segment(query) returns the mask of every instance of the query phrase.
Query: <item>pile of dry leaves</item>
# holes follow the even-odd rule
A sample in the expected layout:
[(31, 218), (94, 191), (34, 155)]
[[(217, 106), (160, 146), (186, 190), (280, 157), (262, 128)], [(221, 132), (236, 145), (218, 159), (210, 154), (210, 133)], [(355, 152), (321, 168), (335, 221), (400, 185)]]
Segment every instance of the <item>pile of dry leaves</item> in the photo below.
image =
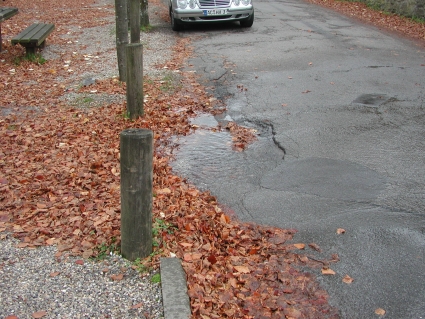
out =
[[(190, 134), (189, 118), (200, 112), (213, 112), (212, 99), (204, 94), (205, 90), (198, 84), (192, 73), (181, 73), (181, 81), (176, 90), (163, 90), (159, 79), (145, 79), (144, 91), (149, 97), (145, 105), (145, 116), (132, 122), (125, 118), (125, 103), (111, 103), (97, 108), (78, 108), (69, 106), (63, 98), (67, 88), (75, 83), (75, 79), (89, 68), (83, 56), (68, 49), (69, 38), (63, 37), (71, 32), (78, 39), (78, 34), (72, 26), (81, 26), (79, 30), (105, 22), (100, 18), (113, 15), (113, 5), (80, 0), (47, 0), (30, 2), (25, 0), (6, 0), (6, 5), (19, 7), (20, 13), (1, 27), (6, 39), (16, 34), (26, 25), (45, 16), (57, 26), (49, 40), (50, 44), (63, 46), (62, 55), (43, 64), (22, 59), (25, 49), (5, 43), (0, 58), (0, 116), (0, 232), (8, 231), (21, 240), (19, 247), (34, 247), (44, 245), (57, 245), (58, 255), (65, 254), (81, 255), (87, 258), (96, 256), (100, 245), (120, 244), (120, 198), (119, 133), (126, 128), (148, 128), (155, 132), (153, 216), (165, 226), (157, 237), (158, 244), (153, 259), (144, 261), (155, 267), (159, 257), (173, 254), (182, 259), (187, 276), (193, 318), (338, 318), (338, 312), (328, 304), (326, 292), (320, 289), (313, 275), (299, 269), (321, 268), (323, 274), (332, 274), (330, 263), (338, 261), (338, 256), (331, 256), (329, 260), (318, 261), (302, 253), (304, 249), (321, 250), (315, 243), (288, 245), (296, 231), (240, 223), (231, 217), (231, 210), (221, 206), (208, 192), (201, 192), (173, 173), (169, 165), (170, 158), (171, 136)], [(157, 68), (179, 69), (187, 56), (191, 54), (188, 40), (180, 39), (174, 49), (173, 60)], [(114, 79), (105, 79), (90, 87), (91, 92), (119, 95), (125, 94), (125, 85)], [(254, 139), (252, 132), (232, 124), (227, 128), (234, 136), (236, 150), (241, 151)], [(63, 66), (71, 56), (73, 61), (73, 73)], [(166, 16), (166, 8), (162, 8), (162, 16)]]

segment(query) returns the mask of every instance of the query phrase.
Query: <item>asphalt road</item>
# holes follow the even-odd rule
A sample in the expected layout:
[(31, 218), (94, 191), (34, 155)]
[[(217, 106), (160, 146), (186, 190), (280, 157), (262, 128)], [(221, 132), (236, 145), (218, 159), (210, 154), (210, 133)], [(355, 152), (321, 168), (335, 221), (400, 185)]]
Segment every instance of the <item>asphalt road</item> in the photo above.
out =
[[(195, 134), (180, 140), (181, 146), (173, 168), (202, 189), (208, 189), (224, 204), (233, 209), (241, 220), (300, 230), (295, 237), (296, 242), (315, 243), (322, 248), (322, 256), (339, 255), (341, 261), (331, 266), (336, 276), (317, 275), (322, 285), (329, 293), (331, 304), (339, 308), (342, 318), (378, 318), (374, 311), (379, 307), (386, 311), (385, 318), (404, 319), (425, 317), (425, 50), (414, 43), (330, 11), (301, 1), (255, 1), (255, 23), (251, 29), (240, 28), (237, 24), (218, 25), (187, 28), (180, 36), (192, 38), (196, 56), (188, 62), (188, 69), (198, 72), (210, 92), (223, 101), (229, 111), (220, 116), (201, 116), (194, 123), (201, 127)], [(225, 132), (214, 132), (206, 128), (231, 120), (258, 130), (258, 140), (243, 153), (231, 151), (231, 137)], [(351, 285), (341, 281), (346, 274), (355, 279)], [(335, 232), (342, 227), (346, 232), (341, 236)]]

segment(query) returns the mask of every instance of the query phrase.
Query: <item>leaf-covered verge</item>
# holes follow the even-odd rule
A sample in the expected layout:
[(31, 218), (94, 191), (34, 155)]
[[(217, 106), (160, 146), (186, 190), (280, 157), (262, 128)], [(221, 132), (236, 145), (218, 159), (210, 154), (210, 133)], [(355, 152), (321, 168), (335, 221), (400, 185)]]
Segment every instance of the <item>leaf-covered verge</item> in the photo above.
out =
[(417, 42), (420, 46), (425, 46), (425, 23), (393, 14), (388, 13), (368, 7), (365, 3), (352, 1), (352, 0), (343, 1), (331, 0), (306, 0), (309, 2), (332, 9), (349, 17), (357, 19), (387, 31), (395, 33), (401, 36), (409, 38)]
[[(24, 58), (24, 49), (6, 42), (0, 55), (0, 231), (11, 233), (20, 240), (19, 247), (32, 248), (43, 245), (57, 245), (57, 257), (68, 254), (95, 257), (104, 251), (98, 247), (109, 247), (120, 243), (120, 203), (119, 134), (124, 128), (150, 128), (155, 134), (153, 216), (167, 227), (158, 228), (154, 255), (143, 262), (148, 266), (157, 267), (159, 257), (174, 254), (181, 259), (187, 276), (193, 318), (337, 318), (339, 312), (328, 304), (326, 292), (319, 288), (314, 276), (304, 270), (319, 268), (325, 276), (334, 274), (329, 264), (338, 260), (338, 256), (319, 262), (302, 252), (321, 249), (315, 244), (286, 244), (297, 231), (240, 223), (234, 218), (230, 209), (223, 207), (207, 192), (201, 192), (171, 171), (169, 164), (172, 147), (170, 136), (190, 134), (189, 118), (200, 112), (215, 112), (213, 102), (191, 73), (178, 72), (185, 58), (191, 54), (188, 40), (178, 40), (173, 57), (167, 64), (158, 66), (176, 72), (179, 83), (164, 90), (162, 79), (146, 78), (143, 86), (147, 98), (144, 117), (134, 121), (125, 118), (125, 102), (105, 102), (99, 107), (70, 106), (63, 97), (72, 88), (80, 93), (89, 92), (94, 95), (121, 96), (125, 94), (125, 85), (115, 79), (104, 79), (88, 87), (76, 87), (75, 82), (81, 80), (81, 73), (96, 70), (96, 64), (87, 64), (87, 57), (79, 53), (75, 45), (84, 47), (85, 43), (78, 43), (78, 36), (87, 28), (110, 22), (106, 18), (113, 17), (113, 5), (71, 0), (66, 1), (50, 0), (36, 1), (8, 0), (6, 5), (19, 7), (20, 13), (1, 25), (4, 38), (9, 39), (27, 25), (37, 20), (47, 20), (56, 24), (55, 32), (48, 38), (49, 44), (61, 47), (61, 55), (42, 64), (37, 59), (30, 61)], [(231, 124), (228, 130), (235, 135), (235, 150), (240, 151), (253, 139), (249, 131)], [(151, 2), (161, 8), (159, 16), (167, 18), (167, 9), (159, 3)], [(98, 54), (115, 48), (100, 45)]]

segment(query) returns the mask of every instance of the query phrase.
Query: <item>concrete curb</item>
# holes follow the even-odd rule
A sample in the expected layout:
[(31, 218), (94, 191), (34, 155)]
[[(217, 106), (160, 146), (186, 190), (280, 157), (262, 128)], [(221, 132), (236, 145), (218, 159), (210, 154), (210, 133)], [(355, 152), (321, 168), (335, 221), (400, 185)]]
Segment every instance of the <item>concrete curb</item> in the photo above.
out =
[(189, 297), (187, 293), (186, 275), (182, 267), (180, 259), (176, 258), (160, 258), (160, 266), (161, 280), (164, 314), (164, 319), (189, 319), (191, 315), (190, 304)]

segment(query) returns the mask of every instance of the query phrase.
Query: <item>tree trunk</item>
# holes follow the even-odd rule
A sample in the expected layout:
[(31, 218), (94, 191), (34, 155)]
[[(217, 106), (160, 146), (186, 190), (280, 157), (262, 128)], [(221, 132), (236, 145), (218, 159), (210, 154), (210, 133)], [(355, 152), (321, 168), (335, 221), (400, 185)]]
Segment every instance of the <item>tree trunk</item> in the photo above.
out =
[(128, 33), (127, 3), (127, 0), (115, 0), (116, 22), (116, 38), (117, 56), (119, 73), (119, 77), (120, 81), (126, 82), (126, 77), (127, 79), (126, 72), (127, 68), (126, 67), (126, 47), (129, 42)]
[(140, 0), (140, 26), (143, 27), (148, 27), (150, 23), (149, 21), (148, 8), (148, 0)]

